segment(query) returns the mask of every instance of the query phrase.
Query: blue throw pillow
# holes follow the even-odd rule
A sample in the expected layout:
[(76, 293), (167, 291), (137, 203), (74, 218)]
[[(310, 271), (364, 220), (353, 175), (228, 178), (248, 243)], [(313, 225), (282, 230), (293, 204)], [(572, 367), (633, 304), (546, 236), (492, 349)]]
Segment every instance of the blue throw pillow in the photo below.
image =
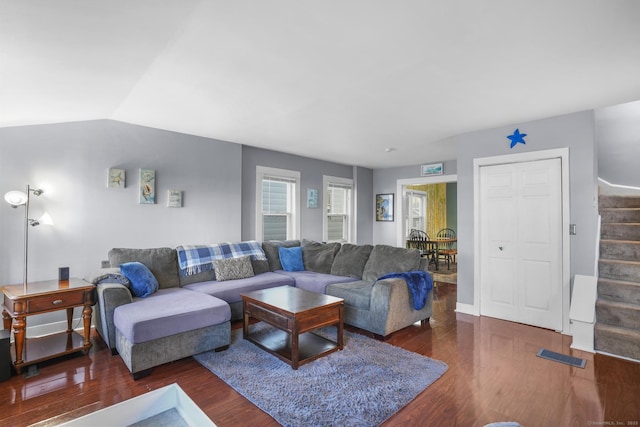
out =
[(157, 291), (159, 286), (157, 280), (147, 266), (139, 262), (129, 262), (120, 265), (121, 273), (131, 282), (130, 290), (134, 296), (144, 298)]
[(302, 249), (300, 246), (287, 248), (287, 247), (280, 246), (278, 249), (281, 264), (284, 271), (301, 271), (305, 270), (303, 262), (302, 253)]

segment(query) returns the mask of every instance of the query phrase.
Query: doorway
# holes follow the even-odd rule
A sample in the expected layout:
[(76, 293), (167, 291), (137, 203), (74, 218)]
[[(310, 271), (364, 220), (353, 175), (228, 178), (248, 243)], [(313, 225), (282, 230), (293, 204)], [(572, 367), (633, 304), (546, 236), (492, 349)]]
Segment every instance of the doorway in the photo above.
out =
[[(403, 195), (407, 194), (408, 188), (420, 186), (436, 184), (457, 183), (457, 175), (441, 175), (432, 177), (422, 177), (406, 179), (401, 179), (397, 180), (397, 188), (396, 193), (398, 196), (398, 202), (396, 207), (398, 220), (396, 221), (397, 231), (397, 247), (405, 247), (406, 239), (411, 227), (408, 225), (406, 220), (409, 216), (407, 211), (409, 207)], [(457, 200), (454, 200), (455, 204), (457, 207)], [(451, 198), (457, 199), (457, 195)], [(457, 218), (455, 220), (457, 224)]]
[[(406, 240), (411, 229), (417, 229), (427, 232), (430, 238), (435, 239), (437, 235), (437, 231), (448, 226), (457, 232), (457, 175), (441, 175), (433, 177), (425, 177), (397, 180), (397, 187), (398, 201), (396, 210), (397, 214), (397, 246), (406, 247)], [(433, 275), (433, 279), (439, 283), (446, 283), (455, 285), (457, 283), (458, 257), (454, 257), (449, 265), (441, 259), (439, 263), (439, 269), (433, 262), (429, 262), (429, 270)], [(415, 212), (411, 212), (411, 208), (416, 208), (424, 205), (425, 212), (420, 208)], [(439, 206), (433, 206), (434, 199)]]
[(474, 214), (476, 225), (474, 229), (474, 303), (478, 314), (491, 316), (561, 331), (569, 331), (568, 311), (569, 307), (569, 238), (568, 149), (556, 149), (479, 159), (474, 160)]

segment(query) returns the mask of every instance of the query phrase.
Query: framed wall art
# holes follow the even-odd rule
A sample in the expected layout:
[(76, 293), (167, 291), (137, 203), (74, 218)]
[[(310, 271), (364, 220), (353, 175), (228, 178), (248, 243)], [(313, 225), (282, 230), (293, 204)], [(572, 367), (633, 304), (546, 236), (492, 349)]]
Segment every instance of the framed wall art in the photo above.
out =
[(140, 204), (155, 204), (155, 170), (151, 169), (140, 169), (139, 201)]
[(182, 207), (182, 191), (178, 190), (168, 190), (167, 206), (169, 207), (178, 208)]
[(107, 187), (110, 188), (125, 188), (126, 182), (126, 172), (124, 169), (114, 168), (108, 168)]
[(314, 188), (307, 188), (307, 208), (317, 208), (318, 206), (318, 190)]
[(376, 194), (376, 210), (375, 214), (376, 218), (376, 221), (394, 221), (394, 196), (393, 192), (388, 194)]
[(421, 176), (443, 175), (443, 163), (435, 163), (433, 164), (429, 164), (421, 165)]

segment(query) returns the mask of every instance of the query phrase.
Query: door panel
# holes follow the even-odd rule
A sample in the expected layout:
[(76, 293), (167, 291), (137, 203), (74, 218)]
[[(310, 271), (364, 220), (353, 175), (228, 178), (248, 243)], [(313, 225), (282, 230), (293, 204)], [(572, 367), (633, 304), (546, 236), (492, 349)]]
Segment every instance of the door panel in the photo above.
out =
[[(562, 329), (562, 238), (561, 159), (544, 160), (482, 167), (480, 172), (481, 186), (480, 214), (481, 258), (481, 314), (558, 330)], [(511, 293), (511, 303), (506, 296)]]

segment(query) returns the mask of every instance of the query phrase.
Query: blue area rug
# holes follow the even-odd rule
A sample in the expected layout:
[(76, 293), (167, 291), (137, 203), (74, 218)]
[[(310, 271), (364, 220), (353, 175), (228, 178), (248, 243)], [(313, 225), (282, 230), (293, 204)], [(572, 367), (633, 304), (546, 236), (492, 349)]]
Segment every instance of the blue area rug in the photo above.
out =
[[(445, 363), (384, 343), (353, 333), (344, 331), (345, 349), (327, 355), (293, 370), (290, 366), (251, 343), (242, 339), (242, 329), (233, 331), (230, 349), (222, 352), (209, 352), (194, 356), (196, 360), (281, 424), (288, 427), (301, 426), (377, 426), (397, 412), (442, 375), (448, 368)], [(335, 328), (327, 328), (319, 334), (335, 340)], [(266, 330), (267, 325), (260, 323), (251, 326), (252, 334)]]

